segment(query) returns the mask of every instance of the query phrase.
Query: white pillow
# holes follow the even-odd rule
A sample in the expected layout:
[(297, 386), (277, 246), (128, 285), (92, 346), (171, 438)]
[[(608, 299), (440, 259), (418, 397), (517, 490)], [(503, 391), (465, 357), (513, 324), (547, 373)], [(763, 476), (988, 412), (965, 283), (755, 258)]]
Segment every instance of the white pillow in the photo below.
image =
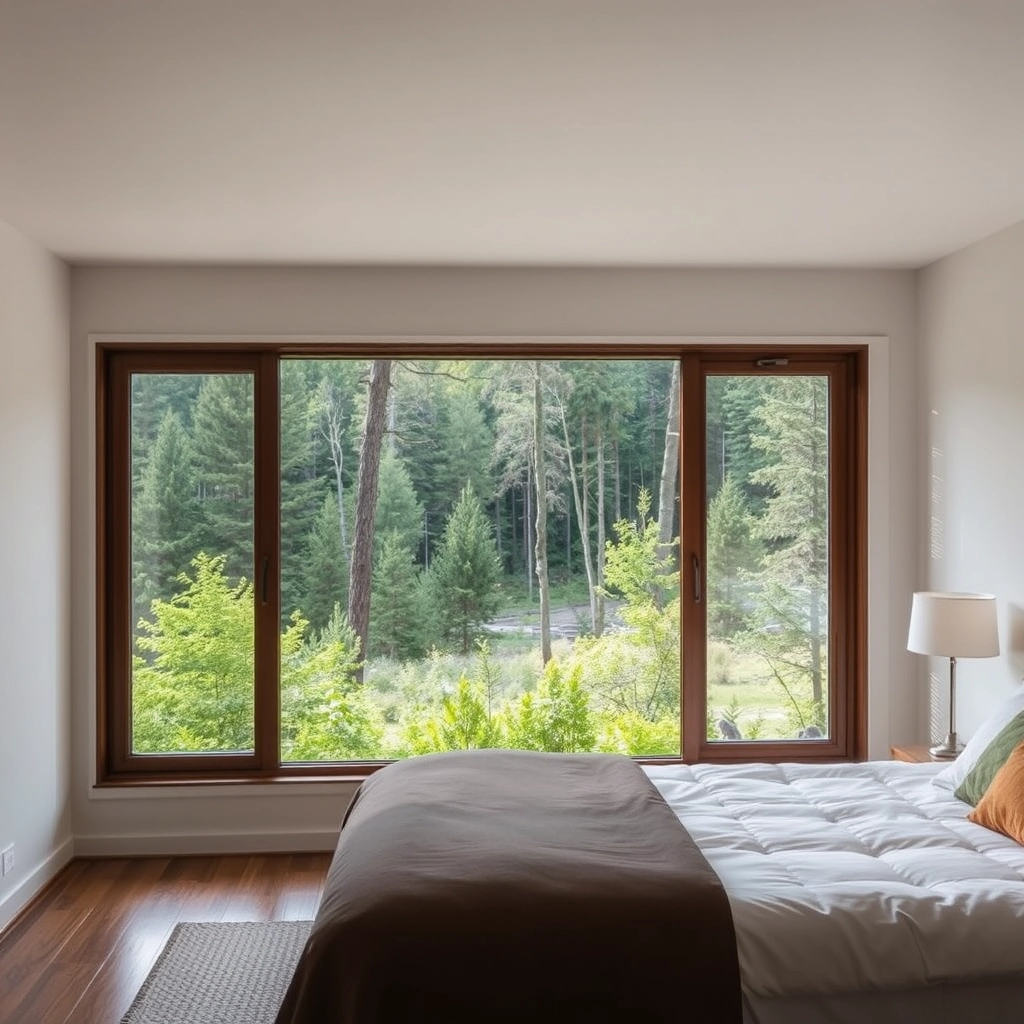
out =
[(933, 777), (933, 785), (954, 790), (962, 783), (991, 742), (1011, 719), (1024, 710), (1024, 687), (1021, 687), (1003, 701), (978, 728), (957, 757)]

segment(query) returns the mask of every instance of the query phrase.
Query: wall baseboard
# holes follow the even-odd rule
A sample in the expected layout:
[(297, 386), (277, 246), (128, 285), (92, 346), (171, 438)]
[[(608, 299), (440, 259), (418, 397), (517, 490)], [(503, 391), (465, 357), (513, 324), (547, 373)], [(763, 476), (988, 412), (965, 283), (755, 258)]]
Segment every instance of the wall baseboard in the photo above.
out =
[(75, 857), (173, 856), (280, 853), (333, 852), (338, 840), (338, 829), (319, 831), (236, 833), (144, 834), (76, 836), (74, 843)]
[(13, 922), (74, 857), (76, 850), (74, 837), (68, 837), (24, 878), (13, 891), (7, 894), (0, 902), (0, 935)]

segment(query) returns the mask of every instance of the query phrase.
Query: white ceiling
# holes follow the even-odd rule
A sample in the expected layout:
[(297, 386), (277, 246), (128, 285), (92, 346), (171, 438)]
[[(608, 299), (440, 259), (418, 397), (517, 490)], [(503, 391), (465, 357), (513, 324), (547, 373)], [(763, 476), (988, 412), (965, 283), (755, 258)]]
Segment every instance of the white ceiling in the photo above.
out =
[(405, 264), (919, 266), (1024, 218), (1024, 0), (267, 0), (0, 0), (0, 217), (70, 261), (198, 261)]

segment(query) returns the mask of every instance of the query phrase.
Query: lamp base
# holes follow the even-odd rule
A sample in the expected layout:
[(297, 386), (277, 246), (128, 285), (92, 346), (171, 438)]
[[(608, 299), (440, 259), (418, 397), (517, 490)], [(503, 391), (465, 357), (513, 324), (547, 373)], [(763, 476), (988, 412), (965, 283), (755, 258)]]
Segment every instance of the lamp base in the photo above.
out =
[(932, 757), (938, 759), (955, 759), (963, 749), (963, 744), (958, 741), (955, 731), (947, 734), (945, 740), (934, 746), (930, 747), (929, 751)]

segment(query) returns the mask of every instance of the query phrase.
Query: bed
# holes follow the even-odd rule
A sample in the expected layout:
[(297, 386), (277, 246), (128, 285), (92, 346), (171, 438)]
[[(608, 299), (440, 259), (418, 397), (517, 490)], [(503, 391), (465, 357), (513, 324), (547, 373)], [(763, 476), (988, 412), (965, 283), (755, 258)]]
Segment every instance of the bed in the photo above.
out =
[(945, 765), (881, 761), (838, 765), (704, 765), (648, 769), (649, 776), (704, 853), (728, 892), (737, 940), (745, 1021), (755, 1024), (882, 1024), (920, 1021), (989, 1024), (1024, 1021), (1024, 846), (965, 818), (970, 808), (934, 780)]
[(276, 1024), (389, 1024), (682, 1022), (769, 1024), (932, 1022), (987, 1024), (1024, 1021), (1024, 846), (967, 818), (972, 809), (945, 784), (953, 766), (883, 761), (829, 765), (776, 764), (642, 766), (614, 755), (561, 755), (501, 750), (419, 757), (387, 767), (365, 782), (348, 809), (311, 933)]

